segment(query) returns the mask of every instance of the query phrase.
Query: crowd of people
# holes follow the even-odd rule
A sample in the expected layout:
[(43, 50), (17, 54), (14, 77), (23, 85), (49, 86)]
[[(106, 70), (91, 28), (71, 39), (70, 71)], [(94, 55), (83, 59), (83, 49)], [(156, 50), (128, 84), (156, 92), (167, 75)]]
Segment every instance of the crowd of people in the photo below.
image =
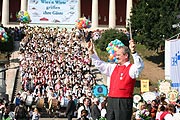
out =
[(180, 111), (179, 113), (180, 105), (180, 94), (178, 97), (176, 101), (170, 101), (165, 93), (160, 93), (158, 90), (157, 92), (157, 88), (155, 88), (156, 90), (154, 91), (156, 94), (156, 99), (155, 99), (151, 101), (139, 101), (139, 102), (136, 109), (133, 114), (134, 118), (134, 119), (139, 120), (145, 120), (143, 119), (152, 120), (180, 120)]
[[(94, 96), (92, 91), (93, 87), (97, 84), (96, 77), (95, 73), (91, 70), (92, 61), (91, 57), (87, 43), (91, 39), (96, 40), (101, 37), (101, 35), (105, 30), (98, 30), (90, 32), (81, 30), (74, 28), (68, 31), (66, 28), (61, 29), (57, 27), (58, 28), (44, 27), (33, 27), (27, 26), (22, 29), (16, 28), (12, 30), (18, 31), (18, 35), (14, 35), (14, 40), (20, 40), (20, 46), (19, 50), (20, 54), (19, 58), (20, 62), (20, 73), (21, 80), (22, 90), (18, 92), (14, 99), (13, 103), (9, 103), (4, 100), (0, 100), (0, 108), (1, 110), (0, 117), (5, 120), (12, 119), (21, 119), (28, 120), (26, 119), (38, 120), (42, 116), (41, 112), (45, 107), (50, 117), (59, 117), (62, 115), (66, 116), (68, 120), (72, 120), (73, 117), (75, 117), (79, 120), (96, 120), (100, 119), (103, 120), (107, 119), (107, 109), (107, 105), (108, 101), (105, 95), (101, 99)], [(161, 96), (157, 91), (157, 95), (156, 99), (148, 103), (143, 101), (140, 101), (137, 108), (133, 112), (132, 119), (139, 120), (143, 120), (147, 119), (152, 120), (178, 120), (180, 117), (177, 117), (179, 112), (180, 104), (180, 97), (174, 105), (168, 102), (165, 96)], [(113, 103), (112, 101), (108, 104), (116, 104), (117, 100)], [(54, 115), (56, 111), (58, 111), (58, 116)], [(119, 116), (123, 115), (116, 112)], [(133, 54), (136, 54), (136, 51), (133, 51)], [(145, 112), (147, 116), (143, 116)]]
[(65, 29), (60, 30), (56, 28), (29, 27), (31, 28), (26, 29), (25, 33), (26, 35), (20, 44), (20, 68), (22, 80), (22, 88), (24, 92), (29, 91), (31, 96), (32, 95), (36, 102), (40, 97), (47, 98), (47, 103), (49, 103), (51, 99), (57, 99), (56, 102), (60, 103), (60, 107), (67, 106), (67, 96), (73, 94), (73, 98), (74, 97), (78, 99), (81, 98), (83, 93), (86, 97), (91, 97), (93, 96), (92, 92), (92, 88), (96, 83), (95, 79), (96, 77), (92, 70), (90, 69), (91, 61), (89, 57), (87, 49), (85, 45), (85, 35), (86, 33), (79, 30), (73, 29), (70, 32)]
[[(72, 95), (74, 101), (76, 98), (76, 107), (81, 103), (83, 103), (83, 98), (85, 97), (93, 99), (92, 87), (96, 84), (96, 76), (91, 69), (91, 60), (88, 54), (88, 51), (85, 43), (89, 32), (82, 31), (74, 28), (70, 31), (65, 28), (60, 30), (59, 28), (41, 27), (32, 27), (28, 26), (23, 29), (24, 37), (21, 41), (19, 50), (20, 54), (19, 61), (20, 59), (20, 66), (22, 89), (17, 95), (14, 100), (15, 106), (26, 106), (27, 109), (22, 111), (32, 111), (33, 104), (35, 104), (39, 111), (44, 106), (49, 109), (55, 105), (57, 107), (56, 110), (68, 106), (68, 96)], [(15, 116), (16, 114), (19, 109), (15, 109)], [(42, 103), (40, 103), (40, 99), (44, 99)], [(101, 31), (96, 31), (96, 35)], [(98, 35), (94, 38), (97, 39)], [(22, 117), (27, 117), (26, 115)], [(78, 116), (77, 114), (74, 116)]]

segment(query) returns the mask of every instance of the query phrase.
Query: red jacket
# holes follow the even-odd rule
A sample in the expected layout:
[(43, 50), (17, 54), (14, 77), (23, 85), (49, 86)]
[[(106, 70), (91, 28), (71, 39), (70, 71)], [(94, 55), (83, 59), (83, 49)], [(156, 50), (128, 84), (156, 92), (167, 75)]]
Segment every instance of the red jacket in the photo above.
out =
[(132, 64), (130, 64), (126, 67), (127, 66), (122, 66), (116, 65), (116, 66), (113, 72), (112, 73), (110, 80), (110, 85), (109, 92), (108, 96), (111, 97), (126, 98), (132, 98), (133, 96), (134, 87), (135, 83), (135, 79), (132, 79), (129, 75), (129, 70)]

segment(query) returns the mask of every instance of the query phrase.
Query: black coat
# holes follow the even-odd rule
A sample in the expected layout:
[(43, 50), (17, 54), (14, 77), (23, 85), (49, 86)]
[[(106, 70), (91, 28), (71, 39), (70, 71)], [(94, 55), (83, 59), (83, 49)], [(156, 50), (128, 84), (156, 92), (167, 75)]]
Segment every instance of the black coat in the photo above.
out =
[(76, 110), (76, 106), (74, 101), (72, 100), (71, 99), (68, 103), (66, 110), (66, 115), (74, 115), (74, 111)]
[(93, 119), (94, 120), (99, 119), (101, 115), (101, 112), (96, 104), (94, 104), (93, 106), (92, 104), (91, 111), (91, 115)]

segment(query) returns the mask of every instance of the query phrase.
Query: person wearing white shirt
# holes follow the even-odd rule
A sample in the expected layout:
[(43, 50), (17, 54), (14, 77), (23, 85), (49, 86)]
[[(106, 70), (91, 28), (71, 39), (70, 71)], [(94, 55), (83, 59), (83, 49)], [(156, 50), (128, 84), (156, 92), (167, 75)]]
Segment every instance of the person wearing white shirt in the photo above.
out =
[(78, 109), (78, 112), (77, 119), (81, 118), (81, 111), (84, 109), (88, 111), (88, 113), (87, 118), (91, 118), (90, 104), (90, 102), (91, 102), (89, 98), (85, 97), (87, 98), (84, 98), (83, 103)]
[[(110, 84), (108, 96), (107, 115), (107, 119), (110, 120), (131, 120), (133, 103), (133, 94), (136, 78), (138, 78), (144, 67), (144, 64), (142, 59), (137, 53), (135, 49), (135, 43), (132, 39), (129, 42), (129, 48), (126, 46), (118, 46), (118, 47), (116, 51), (116, 56), (117, 62), (112, 64), (111, 63), (107, 63), (103, 61), (95, 54), (93, 44), (91, 40), (88, 44), (88, 50), (92, 60), (92, 63), (98, 68), (101, 73), (106, 75), (111, 78), (110, 79)], [(134, 62), (132, 65), (130, 62), (130, 53), (132, 54)]]

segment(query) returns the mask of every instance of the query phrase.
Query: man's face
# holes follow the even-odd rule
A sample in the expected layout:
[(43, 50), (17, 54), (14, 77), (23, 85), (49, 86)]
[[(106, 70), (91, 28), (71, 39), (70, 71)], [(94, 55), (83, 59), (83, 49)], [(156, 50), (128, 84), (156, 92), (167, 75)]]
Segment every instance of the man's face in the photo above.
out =
[(122, 65), (126, 62), (128, 61), (128, 54), (124, 54), (124, 50), (125, 49), (121, 48), (117, 50), (116, 53), (116, 59), (119, 61), (117, 63), (120, 65)]
[(89, 106), (90, 102), (89, 98), (88, 100), (87, 98), (84, 102), (85, 105), (88, 106)]

